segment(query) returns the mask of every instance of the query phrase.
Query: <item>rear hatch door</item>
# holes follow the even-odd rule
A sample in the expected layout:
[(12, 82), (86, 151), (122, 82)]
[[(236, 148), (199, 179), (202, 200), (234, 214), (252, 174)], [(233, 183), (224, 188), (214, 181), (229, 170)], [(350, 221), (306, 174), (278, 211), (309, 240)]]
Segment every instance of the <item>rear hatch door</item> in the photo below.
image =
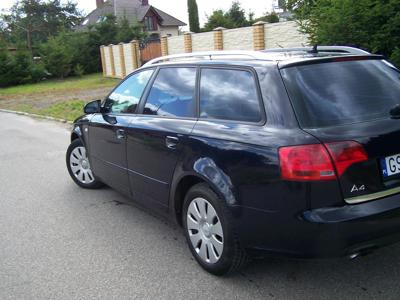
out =
[(362, 145), (368, 156), (368, 160), (351, 164), (339, 178), (342, 193), (345, 201), (353, 204), (376, 199), (400, 192), (400, 108), (396, 106), (400, 104), (400, 72), (384, 60), (359, 58), (349, 59), (344, 59), (334, 59), (303, 65), (299, 64), (282, 68), (281, 72), (299, 123), (303, 130), (313, 135), (323, 143), (328, 143), (342, 141), (354, 141)]

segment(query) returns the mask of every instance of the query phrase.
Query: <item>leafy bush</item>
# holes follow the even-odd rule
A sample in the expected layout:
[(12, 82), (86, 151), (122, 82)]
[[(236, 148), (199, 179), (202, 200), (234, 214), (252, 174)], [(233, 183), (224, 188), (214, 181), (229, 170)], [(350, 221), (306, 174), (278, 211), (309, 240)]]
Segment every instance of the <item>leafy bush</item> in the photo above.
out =
[(31, 79), (28, 81), (34, 83), (39, 82), (46, 78), (48, 74), (43, 63), (35, 63), (31, 65), (29, 77)]
[(81, 77), (83, 76), (85, 72), (84, 68), (81, 64), (77, 64), (74, 68), (74, 75), (79, 76), (77, 77)]
[(73, 50), (72, 46), (68, 41), (65, 34), (63, 33), (55, 37), (50, 37), (46, 43), (41, 45), (41, 53), (45, 66), (47, 70), (51, 75), (59, 78), (63, 78), (69, 75), (72, 70)]
[(12, 85), (28, 83), (33, 82), (37, 82), (43, 79), (46, 75), (45, 70), (43, 65), (34, 63), (31, 58), (29, 53), (25, 50), (17, 50), (16, 53), (9, 53), (4, 45), (1, 47), (0, 45), (0, 87), (4, 87)]
[(397, 67), (399, 67), (400, 69), (400, 48), (398, 47), (396, 47), (392, 54), (390, 58), (393, 63), (397, 65)]
[(374, 53), (378, 53), (390, 58), (396, 63), (400, 63), (399, 55), (400, 35), (400, 0), (387, 0), (383, 1), (369, 0), (288, 0), (288, 7), (294, 9), (296, 16), (300, 23), (302, 30), (309, 35), (312, 44), (335, 45), (344, 45), (355, 46), (366, 49)]
[(13, 75), (12, 73), (14, 68), (15, 62), (14, 60), (8, 52), (8, 51), (4, 46), (0, 48), (0, 87), (5, 87), (14, 84), (14, 80)]

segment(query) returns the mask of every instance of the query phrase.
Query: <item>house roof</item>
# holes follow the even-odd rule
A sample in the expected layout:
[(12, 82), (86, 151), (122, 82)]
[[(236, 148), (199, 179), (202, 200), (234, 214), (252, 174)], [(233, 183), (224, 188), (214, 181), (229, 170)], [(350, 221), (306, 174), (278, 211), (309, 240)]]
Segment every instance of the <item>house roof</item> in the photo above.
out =
[[(135, 5), (135, 1), (131, 1), (129, 2), (134, 9), (135, 13), (134, 18), (142, 22), (149, 10), (153, 10), (153, 12), (159, 16), (161, 26), (183, 26), (188, 25), (183, 22), (161, 10), (153, 6), (149, 5)], [(102, 5), (91, 12), (87, 16), (84, 20), (89, 20), (89, 24), (81, 23), (80, 27), (88, 25), (93, 24), (94, 18), (96, 21), (99, 16), (103, 16), (109, 14), (114, 14), (114, 1), (108, 0)]]
[(159, 14), (162, 19), (162, 25), (165, 26), (186, 26), (187, 24), (168, 14), (161, 10), (154, 7), (153, 7), (155, 11)]

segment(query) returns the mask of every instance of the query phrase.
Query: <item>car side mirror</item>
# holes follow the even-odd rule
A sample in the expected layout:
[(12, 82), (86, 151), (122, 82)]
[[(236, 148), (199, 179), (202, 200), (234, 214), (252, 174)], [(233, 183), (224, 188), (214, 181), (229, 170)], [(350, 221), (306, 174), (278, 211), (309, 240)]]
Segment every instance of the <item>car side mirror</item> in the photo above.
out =
[(87, 114), (100, 113), (101, 109), (101, 100), (96, 100), (91, 102), (90, 102), (85, 105), (84, 109), (84, 113)]

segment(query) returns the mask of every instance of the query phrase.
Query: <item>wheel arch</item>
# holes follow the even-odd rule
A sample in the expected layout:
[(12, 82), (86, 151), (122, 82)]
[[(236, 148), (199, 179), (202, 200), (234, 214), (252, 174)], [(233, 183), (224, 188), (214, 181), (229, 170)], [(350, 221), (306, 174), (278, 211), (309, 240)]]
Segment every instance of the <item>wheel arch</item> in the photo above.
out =
[(182, 175), (173, 181), (170, 197), (170, 212), (179, 226), (182, 226), (182, 209), (185, 196), (189, 189), (196, 184), (201, 183), (206, 183), (217, 195), (221, 199), (229, 206), (237, 204), (237, 200), (234, 194), (232, 182), (228, 175), (219, 168), (211, 158), (205, 157), (197, 159), (193, 164), (190, 172), (178, 172)]
[(82, 133), (81, 127), (78, 125), (74, 125), (73, 129), (70, 136), (70, 141), (72, 142), (77, 139), (80, 139), (82, 143), (85, 147), (87, 146), (86, 143), (84, 136)]
[(182, 176), (176, 185), (171, 196), (171, 212), (175, 219), (176, 223), (182, 226), (182, 209), (185, 196), (191, 187), (199, 183), (207, 182), (199, 176), (192, 174), (187, 174), (189, 175)]
[(71, 142), (73, 142), (75, 140), (80, 138), (78, 134), (74, 132), (72, 132), (71, 135)]

